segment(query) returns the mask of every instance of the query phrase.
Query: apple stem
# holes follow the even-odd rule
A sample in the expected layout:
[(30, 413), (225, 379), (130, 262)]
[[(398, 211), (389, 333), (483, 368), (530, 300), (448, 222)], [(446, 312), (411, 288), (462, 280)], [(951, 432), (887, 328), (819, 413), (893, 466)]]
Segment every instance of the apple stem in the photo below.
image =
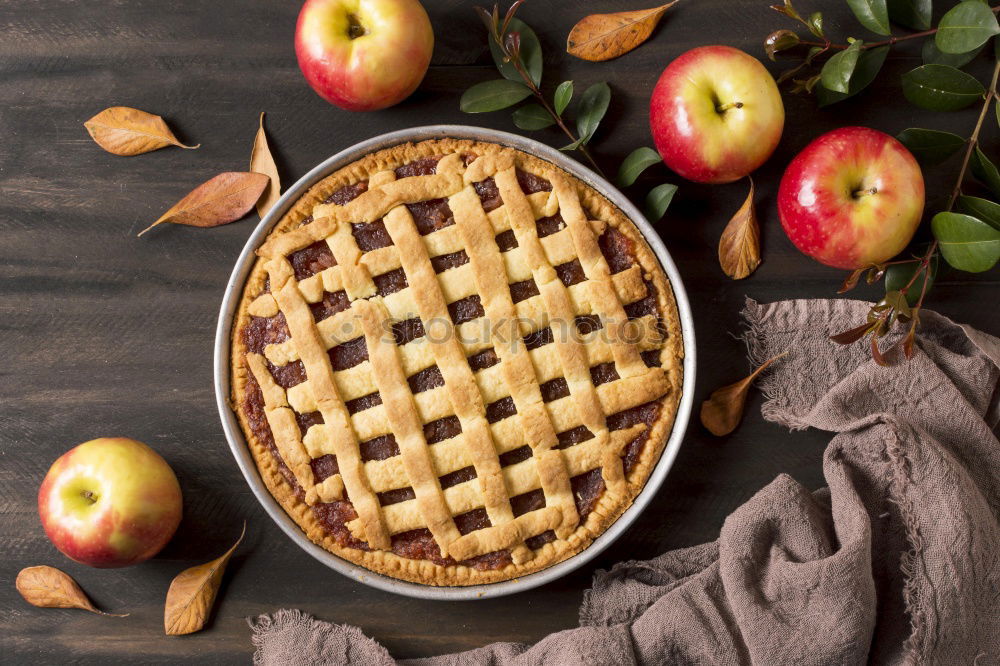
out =
[(737, 101), (732, 103), (727, 102), (717, 106), (716, 108), (717, 112), (721, 114), (733, 108), (740, 109), (744, 106), (742, 102)]
[(865, 196), (877, 194), (878, 191), (876, 187), (872, 187), (870, 188), (857, 190), (852, 193), (853, 198), (857, 199)]
[(348, 19), (348, 37), (353, 40), (365, 35), (369, 33), (356, 15), (349, 13), (347, 17)]
[(81, 495), (92, 504), (96, 503), (97, 499), (96, 494), (89, 490), (83, 490)]

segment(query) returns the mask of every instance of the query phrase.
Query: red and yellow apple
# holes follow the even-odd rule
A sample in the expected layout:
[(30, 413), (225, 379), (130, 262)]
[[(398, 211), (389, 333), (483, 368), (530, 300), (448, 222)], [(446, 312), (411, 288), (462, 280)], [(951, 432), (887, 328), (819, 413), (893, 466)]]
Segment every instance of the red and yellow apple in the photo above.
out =
[(821, 135), (796, 156), (786, 169), (779, 186), (778, 206), (781, 223), (793, 244), (804, 253), (829, 266), (851, 270), (887, 261), (903, 250), (912, 238), (921, 220), (924, 203), (924, 182), (919, 165), (910, 152), (896, 139), (879, 131), (862, 127), (844, 127)]
[(125, 438), (99, 438), (80, 444), (56, 460), (42, 482), (38, 497), (39, 512), (45, 532), (56, 547), (71, 559), (90, 566), (106, 568), (127, 566), (147, 560), (163, 548), (175, 532), (182, 515), (182, 495), (176, 476), (164, 459), (144, 443)]
[(295, 34), (295, 49), (299, 65), (308, 83), (324, 99), (346, 110), (361, 111), (382, 109), (402, 101), (416, 89), (426, 73), (433, 49), (434, 37), (428, 16), (418, 0), (307, 0), (300, 11)]
[(771, 156), (781, 137), (784, 121), (784, 108), (775, 80), (759, 61), (741, 50), (726, 46), (703, 46), (688, 51), (677, 58), (664, 69), (653, 91), (650, 104), (650, 126), (655, 145), (667, 166), (683, 177), (696, 182), (723, 183), (735, 181), (754, 171)]

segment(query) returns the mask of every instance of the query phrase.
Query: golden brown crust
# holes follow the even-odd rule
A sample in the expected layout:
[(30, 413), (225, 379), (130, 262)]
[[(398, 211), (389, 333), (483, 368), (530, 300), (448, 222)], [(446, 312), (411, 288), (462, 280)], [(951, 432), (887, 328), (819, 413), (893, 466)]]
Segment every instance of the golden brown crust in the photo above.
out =
[(267, 302), (255, 301), (268, 275), (263, 257), (256, 262), (247, 281), (233, 327), (232, 350), (232, 402), (265, 485), (278, 502), (314, 542), (341, 557), (376, 572), (404, 580), (434, 585), (472, 585), (506, 580), (538, 571), (580, 552), (618, 518), (644, 486), (665, 445), (672, 427), (680, 395), (683, 348), (678, 314), (670, 285), (656, 258), (636, 227), (612, 204), (582, 182), (541, 159), (494, 144), (454, 139), (442, 139), (398, 146), (369, 155), (327, 177), (312, 187), (275, 226), (268, 238), (299, 227), (314, 208), (338, 189), (421, 158), (459, 153), (480, 156), (474, 164), (514, 153), (518, 169), (565, 183), (575, 191), (588, 217), (608, 223), (634, 243), (634, 254), (645, 278), (656, 287), (658, 311), (666, 333), (660, 356), (669, 389), (635, 465), (630, 470), (620, 493), (604, 492), (584, 522), (565, 537), (541, 546), (528, 560), (499, 569), (482, 571), (461, 565), (441, 566), (427, 560), (408, 559), (383, 550), (364, 551), (342, 546), (322, 527), (312, 510), (285, 479), (269, 448), (254, 435), (242, 406), (247, 392), (248, 368), (241, 332), (249, 321), (251, 310), (258, 314), (274, 313)]

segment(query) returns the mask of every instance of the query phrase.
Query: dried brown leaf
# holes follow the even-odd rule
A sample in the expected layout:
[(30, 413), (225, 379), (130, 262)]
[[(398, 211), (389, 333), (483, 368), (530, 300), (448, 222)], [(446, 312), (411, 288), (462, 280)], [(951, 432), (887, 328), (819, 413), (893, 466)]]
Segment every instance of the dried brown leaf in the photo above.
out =
[(914, 321), (909, 330), (902, 343), (904, 355), (907, 360), (912, 359), (914, 354), (915, 330), (916, 321)]
[(246, 526), (245, 522), (239, 538), (233, 546), (220, 557), (207, 563), (187, 569), (174, 578), (168, 590), (165, 605), (164, 626), (166, 635), (180, 635), (193, 633), (202, 629), (207, 621), (213, 605), (227, 564), (231, 556), (244, 538)]
[(567, 52), (571, 55), (590, 61), (604, 61), (620, 56), (635, 48), (647, 40), (667, 9), (676, 4), (676, 0), (660, 6), (648, 9), (602, 14), (589, 15), (579, 21), (572, 29), (567, 40)]
[(871, 352), (873, 360), (880, 366), (887, 367), (888, 364), (878, 345), (878, 335), (872, 335), (870, 340)]
[(834, 335), (830, 336), (831, 340), (838, 344), (845, 345), (853, 344), (873, 330), (873, 325), (870, 321), (866, 323)]
[(724, 436), (734, 431), (741, 421), (749, 388), (754, 380), (768, 367), (775, 361), (788, 353), (784, 352), (767, 360), (747, 377), (733, 384), (728, 385), (714, 391), (707, 400), (702, 403), (700, 414), (702, 424), (713, 434), (717, 436)]
[(264, 112), (260, 114), (259, 128), (255, 137), (250, 160), (250, 171), (268, 176), (270, 180), (263, 193), (257, 202), (256, 209), (262, 219), (280, 198), (280, 178), (272, 155), (268, 143), (264, 125)]
[(857, 285), (861, 276), (867, 269), (865, 268), (860, 268), (851, 272), (842, 284), (837, 293), (840, 294), (846, 293), (854, 289)]
[(734, 279), (743, 279), (750, 275), (761, 263), (759, 238), (760, 230), (753, 202), (755, 190), (752, 179), (749, 193), (745, 201), (726, 226), (721, 237), (718, 250), (720, 265), (727, 276)]
[(196, 149), (201, 145), (188, 146), (183, 144), (177, 139), (161, 117), (130, 107), (116, 106), (105, 109), (84, 123), (86, 129), (97, 144), (110, 153), (120, 156), (132, 156), (149, 152), (171, 145), (187, 149)]
[(96, 608), (76, 582), (67, 574), (60, 570), (49, 566), (32, 566), (20, 571), (15, 582), (16, 588), (26, 601), (34, 606), (48, 608), (76, 608), (111, 617), (124, 617), (128, 614), (114, 614), (101, 611)]
[(224, 172), (198, 186), (172, 207), (151, 225), (138, 234), (140, 236), (159, 224), (166, 222), (201, 227), (212, 227), (222, 225), (242, 218), (254, 205), (270, 182), (270, 178), (264, 174), (251, 172)]

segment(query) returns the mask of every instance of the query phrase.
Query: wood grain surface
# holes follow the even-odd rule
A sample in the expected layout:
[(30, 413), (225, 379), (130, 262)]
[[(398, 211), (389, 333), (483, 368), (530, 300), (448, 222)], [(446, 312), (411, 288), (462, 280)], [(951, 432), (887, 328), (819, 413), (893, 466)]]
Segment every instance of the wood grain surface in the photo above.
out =
[[(429, 123), (465, 123), (515, 131), (507, 112), (468, 116), (458, 110), (459, 95), (470, 84), (496, 77), (472, 2), (426, 0), (437, 38), (432, 66), (419, 92), (399, 106), (377, 113), (351, 114), (328, 105), (308, 88), (298, 70), (291, 44), (299, 2), (103, 0), (7, 0), (0, 5), (0, 329), (5, 354), (0, 373), (0, 660), (27, 662), (247, 662), (253, 654), (245, 617), (294, 606), (327, 620), (357, 624), (402, 658), (472, 648), (497, 640), (530, 642), (576, 624), (578, 606), (594, 569), (714, 539), (726, 515), (777, 475), (786, 472), (809, 488), (822, 486), (821, 453), (830, 434), (815, 431), (790, 433), (761, 419), (755, 394), (742, 427), (729, 437), (713, 438), (694, 420), (664, 488), (634, 527), (594, 562), (558, 582), (516, 596), (477, 602), (423, 602), (368, 589), (320, 565), (285, 537), (259, 507), (230, 455), (216, 412), (211, 367), (214, 330), (224, 284), (257, 217), (214, 230), (163, 226), (138, 239), (134, 236), (196, 184), (221, 171), (246, 169), (260, 111), (264, 111), (282, 179), (289, 184), (326, 157), (360, 140), (391, 130)], [(786, 95), (787, 124), (780, 148), (756, 177), (764, 262), (753, 276), (738, 283), (725, 278), (716, 261), (716, 242), (729, 216), (746, 196), (746, 183), (709, 187), (687, 184), (658, 166), (627, 191), (638, 202), (649, 187), (667, 179), (682, 186), (670, 211), (657, 226), (683, 274), (696, 319), (699, 364), (695, 399), (749, 370), (737, 334), (744, 300), (832, 297), (843, 276), (798, 254), (779, 228), (774, 195), (783, 168), (797, 151), (823, 131), (847, 124), (869, 125), (893, 134), (915, 125), (969, 134), (976, 109), (949, 114), (924, 113), (901, 98), (899, 75), (919, 63), (919, 43), (894, 49), (876, 86), (856, 99), (818, 111), (813, 99)], [(176, 470), (185, 493), (185, 518), (173, 542), (153, 561), (123, 570), (95, 570), (68, 561), (47, 541), (36, 516), (36, 489), (52, 460), (78, 442), (102, 435), (134, 436), (158, 449)], [(567, 32), (584, 13), (640, 8), (643, 2), (528, 0), (520, 15), (537, 30), (545, 50), (545, 90), (572, 78), (578, 89), (606, 79), (614, 90), (610, 109), (592, 145), (598, 161), (610, 174), (633, 148), (651, 144), (647, 123), (648, 95), (664, 65), (683, 51), (705, 43), (728, 43), (763, 58), (762, 37), (777, 27), (795, 27), (767, 8), (770, 0), (687, 0), (672, 8), (647, 44), (618, 60), (591, 64), (563, 54)], [(215, 611), (205, 632), (178, 638), (163, 635), (161, 604), (174, 574), (223, 553), (247, 519), (248, 535), (229, 566)], [(183, 142), (203, 144), (197, 152), (169, 148), (138, 157), (119, 158), (101, 151), (81, 123), (110, 105), (129, 105), (164, 116)], [(22, 566), (52, 564), (72, 574), (100, 607), (132, 615), (121, 619), (30, 607), (15, 592), (13, 580)], [(931, 309), (997, 334), (996, 272), (984, 276), (944, 275), (930, 297)], [(802, 0), (803, 10), (824, 9), (830, 35), (866, 37), (841, 1)], [(926, 172), (930, 205), (942, 205), (957, 166), (954, 161)], [(995, 124), (983, 137), (987, 152), (1000, 150)], [(557, 147), (565, 142), (555, 131), (530, 134)], [(970, 70), (982, 78), (991, 62), (983, 55)]]

